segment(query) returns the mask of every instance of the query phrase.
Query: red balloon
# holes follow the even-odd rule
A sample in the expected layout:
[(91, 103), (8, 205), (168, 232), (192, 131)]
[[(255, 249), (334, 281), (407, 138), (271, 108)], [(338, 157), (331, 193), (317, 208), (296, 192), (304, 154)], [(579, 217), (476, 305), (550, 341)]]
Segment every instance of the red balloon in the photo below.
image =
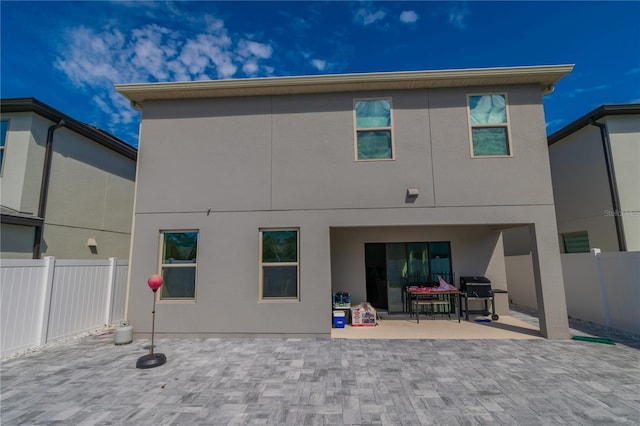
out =
[(163, 283), (163, 279), (160, 275), (154, 274), (155, 275), (151, 275), (148, 279), (148, 285), (154, 292), (158, 290), (162, 285)]

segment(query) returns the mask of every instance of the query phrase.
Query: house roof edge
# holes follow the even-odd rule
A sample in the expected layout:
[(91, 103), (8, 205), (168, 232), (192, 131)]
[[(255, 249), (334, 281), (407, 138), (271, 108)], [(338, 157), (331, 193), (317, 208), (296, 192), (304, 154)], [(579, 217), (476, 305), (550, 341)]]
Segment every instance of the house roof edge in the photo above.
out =
[(32, 97), (25, 98), (6, 98), (0, 99), (0, 112), (4, 113), (17, 112), (33, 112), (55, 123), (59, 122), (62, 119), (65, 123), (65, 127), (131, 159), (137, 160), (137, 149), (131, 146), (122, 140), (107, 132), (87, 124), (81, 122)]
[(549, 146), (588, 125), (592, 122), (600, 119), (606, 116), (617, 115), (623, 115), (640, 114), (640, 103), (631, 103), (627, 104), (604, 104), (598, 107), (548, 136), (548, 144)]
[(147, 100), (250, 96), (301, 94), (374, 90), (383, 90), (496, 85), (503, 84), (538, 84), (544, 89), (550, 88), (571, 71), (575, 65), (553, 65), (483, 68), (418, 71), (387, 72), (298, 76), (173, 82), (118, 84), (114, 88), (128, 99), (134, 107), (139, 107)]

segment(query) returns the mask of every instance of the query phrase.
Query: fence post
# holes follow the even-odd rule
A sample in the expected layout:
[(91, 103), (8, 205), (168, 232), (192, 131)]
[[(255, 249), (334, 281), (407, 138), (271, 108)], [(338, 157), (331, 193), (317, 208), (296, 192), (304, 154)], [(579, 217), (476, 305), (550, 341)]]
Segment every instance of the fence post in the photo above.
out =
[(107, 260), (109, 260), (109, 269), (107, 287), (107, 293), (105, 311), (105, 324), (109, 326), (111, 325), (113, 317), (113, 306), (115, 286), (116, 272), (117, 264), (117, 258), (112, 257)]
[(608, 301), (606, 292), (606, 288), (603, 276), (601, 265), (601, 261), (600, 257), (601, 251), (599, 248), (594, 248), (590, 250), (594, 256), (596, 265), (597, 277), (599, 288), (600, 288), (603, 317), (605, 325), (608, 327), (610, 326), (610, 318)]
[(40, 333), (38, 339), (38, 344), (43, 345), (47, 343), (51, 305), (52, 301), (52, 290), (54, 278), (55, 264), (56, 262), (55, 257), (47, 256), (44, 259), (45, 265), (42, 283), (42, 296), (41, 313), (42, 315)]

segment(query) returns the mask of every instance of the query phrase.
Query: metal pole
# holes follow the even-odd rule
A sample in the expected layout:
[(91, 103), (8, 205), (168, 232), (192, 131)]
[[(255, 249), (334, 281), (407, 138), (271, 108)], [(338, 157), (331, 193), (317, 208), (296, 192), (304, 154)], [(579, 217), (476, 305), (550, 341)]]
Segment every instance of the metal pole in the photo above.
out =
[(156, 291), (158, 290), (154, 290), (153, 295), (153, 301), (152, 322), (152, 332), (151, 343), (150, 354), (153, 355), (154, 353), (154, 337), (155, 319), (155, 315), (156, 295)]

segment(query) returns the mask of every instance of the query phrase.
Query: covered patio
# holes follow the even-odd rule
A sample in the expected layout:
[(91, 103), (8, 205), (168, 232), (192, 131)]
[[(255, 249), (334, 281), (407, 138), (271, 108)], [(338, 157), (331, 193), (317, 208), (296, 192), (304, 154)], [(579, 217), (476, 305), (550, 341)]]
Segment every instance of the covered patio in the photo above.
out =
[(465, 340), (520, 339), (542, 339), (538, 326), (531, 319), (516, 311), (510, 311), (511, 315), (501, 315), (498, 321), (484, 322), (475, 322), (472, 317), (469, 321), (463, 319), (459, 323), (456, 316), (446, 317), (422, 318), (418, 324), (416, 319), (403, 315), (384, 315), (379, 318), (375, 326), (355, 326), (347, 325), (343, 328), (333, 328), (331, 334), (332, 339), (442, 339)]

